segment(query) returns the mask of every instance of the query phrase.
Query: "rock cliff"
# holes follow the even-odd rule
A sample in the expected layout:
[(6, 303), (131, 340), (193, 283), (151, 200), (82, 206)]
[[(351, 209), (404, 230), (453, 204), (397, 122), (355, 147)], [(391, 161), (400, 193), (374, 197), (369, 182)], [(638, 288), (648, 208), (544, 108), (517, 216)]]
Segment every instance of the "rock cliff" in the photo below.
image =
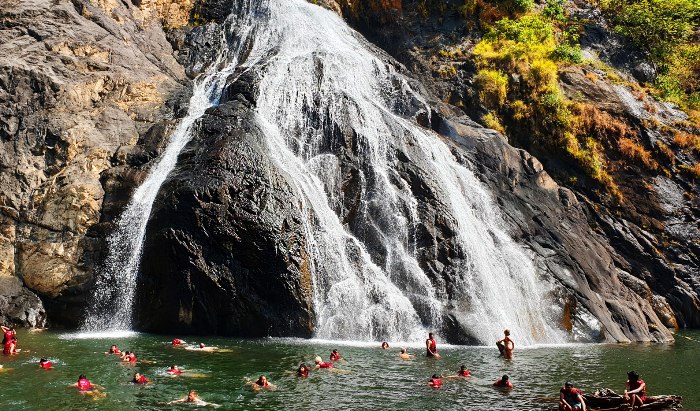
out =
[[(104, 254), (106, 238), (120, 212), (181, 117), (192, 79), (210, 63), (216, 51), (210, 48), (228, 13), (227, 2), (105, 1), (14, 2), (0, 11), (0, 250), (1, 320), (42, 327), (47, 318), (55, 323), (74, 327)], [(512, 136), (506, 137), (477, 123), (485, 112), (474, 83), (475, 65), (468, 53), (459, 57), (441, 55), (438, 51), (458, 44), (468, 50), (479, 40), (479, 30), (468, 30), (459, 14), (424, 15), (416, 1), (328, 1), (324, 4), (342, 15), (386, 53), (385, 60), (398, 72), (415, 79), (414, 87), (429, 100), (430, 112), (409, 110), (401, 114), (442, 135), (459, 161), (474, 170), (491, 191), (514, 239), (530, 251), (540, 276), (552, 285), (560, 326), (581, 340), (634, 341), (666, 341), (672, 338), (667, 328), (700, 326), (697, 182), (680, 170), (693, 165), (694, 155), (676, 153), (667, 174), (623, 163), (614, 173), (625, 200), (612, 200), (579, 173), (578, 184), (571, 179), (573, 167), (560, 156), (541, 151)], [(258, 80), (252, 71), (241, 77), (233, 75), (221, 106), (209, 110), (197, 125), (196, 134), (179, 159), (177, 167), (162, 188), (151, 215), (143, 255), (136, 312), (138, 327), (158, 332), (188, 332), (248, 336), (282, 335), (311, 336), (316, 323), (306, 238), (299, 209), (285, 177), (267, 158), (260, 131), (252, 117)], [(666, 128), (678, 129), (687, 116), (675, 108), (647, 97), (638, 100), (628, 85), (614, 84), (589, 66), (561, 68), (557, 80), (569, 98), (584, 98), (608, 115), (634, 128), (649, 147), (662, 140), (672, 147)], [(455, 255), (454, 235), (430, 189), (434, 184), (408, 149), (397, 156), (406, 159), (397, 171), (421, 202), (416, 251), (423, 269), (449, 300)], [(352, 193), (359, 190), (357, 148), (349, 144), (336, 154), (344, 166), (346, 202), (338, 212), (349, 231), (362, 240), (378, 265), (386, 258), (358, 216)], [(634, 82), (633, 75), (648, 75), (643, 59), (619, 61), (620, 53), (602, 19), (590, 18), (581, 46)], [(443, 333), (453, 343), (471, 343), (474, 338), (446, 311)], [(591, 6), (572, 4), (572, 13), (593, 13)], [(455, 67), (455, 76), (444, 76), (446, 66)], [(351, 141), (354, 130), (343, 130), (345, 141)]]

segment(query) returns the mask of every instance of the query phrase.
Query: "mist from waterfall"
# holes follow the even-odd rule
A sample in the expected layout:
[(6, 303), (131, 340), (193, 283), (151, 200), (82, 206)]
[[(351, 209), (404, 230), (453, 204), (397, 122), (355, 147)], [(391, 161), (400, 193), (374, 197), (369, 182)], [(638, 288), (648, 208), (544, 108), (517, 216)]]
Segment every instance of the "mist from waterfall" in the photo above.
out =
[(220, 97), (226, 82), (239, 65), (242, 55), (250, 41), (259, 8), (256, 0), (244, 0), (235, 2), (232, 13), (224, 26), (228, 29), (222, 32), (219, 56), (215, 62), (209, 66), (208, 70), (194, 81), (193, 92), (189, 102), (188, 111), (171, 136), (168, 146), (151, 167), (149, 174), (144, 181), (134, 192), (130, 202), (116, 222), (116, 229), (108, 238), (108, 252), (106, 260), (97, 273), (96, 281), (88, 308), (88, 315), (84, 320), (81, 329), (85, 331), (128, 330), (132, 329), (133, 306), (136, 289), (136, 283), (147, 225), (153, 204), (162, 184), (176, 165), (178, 156), (182, 150), (191, 139), (194, 123), (203, 115), (207, 109), (219, 103)]

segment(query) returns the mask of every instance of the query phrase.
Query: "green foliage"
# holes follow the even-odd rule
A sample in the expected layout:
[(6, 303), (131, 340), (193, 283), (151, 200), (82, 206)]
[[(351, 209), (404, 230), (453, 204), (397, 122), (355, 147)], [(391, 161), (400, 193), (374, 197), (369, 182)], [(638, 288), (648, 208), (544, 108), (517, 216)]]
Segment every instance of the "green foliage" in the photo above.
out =
[(574, 45), (566, 44), (559, 44), (551, 54), (551, 56), (554, 60), (559, 61), (572, 63), (579, 64), (583, 62), (582, 52), (579, 44)]
[(550, 18), (554, 20), (562, 21), (566, 20), (566, 16), (564, 6), (565, 0), (547, 0), (546, 4), (542, 12), (543, 16)]
[(616, 31), (626, 36), (641, 48), (647, 50), (659, 69), (659, 76), (656, 83), (659, 93), (659, 97), (675, 103), (685, 109), (694, 110), (700, 109), (700, 46), (694, 41), (696, 34), (700, 28), (700, 0), (601, 0), (601, 7), (606, 11), (614, 25)]
[(528, 45), (540, 43), (551, 43), (554, 38), (552, 25), (544, 19), (537, 15), (528, 15), (521, 18), (512, 20), (508, 18), (499, 20), (485, 38), (491, 40), (505, 40)]
[(505, 74), (498, 70), (482, 69), (477, 74), (475, 78), (476, 87), (479, 91), (480, 100), (485, 104), (487, 108), (496, 109), (503, 105), (507, 96), (508, 79)]
[(649, 50), (656, 59), (662, 59), (672, 54), (676, 46), (686, 43), (693, 35), (698, 26), (700, 15), (700, 0), (603, 0), (600, 5), (612, 16), (616, 31), (628, 37), (640, 47)]

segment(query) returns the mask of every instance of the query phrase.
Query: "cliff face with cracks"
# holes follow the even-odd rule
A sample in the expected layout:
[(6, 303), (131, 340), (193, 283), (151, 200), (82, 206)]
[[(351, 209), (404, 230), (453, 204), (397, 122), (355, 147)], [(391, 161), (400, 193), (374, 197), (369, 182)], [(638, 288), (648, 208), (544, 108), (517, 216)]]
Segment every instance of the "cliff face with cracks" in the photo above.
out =
[[(111, 210), (127, 201), (131, 187), (143, 177), (141, 165), (157, 151), (159, 141), (167, 137), (169, 127), (176, 116), (178, 94), (187, 88), (183, 69), (175, 60), (158, 18), (158, 2), (149, 2), (140, 8), (124, 1), (4, 1), (0, 13), (0, 233), (0, 279), (16, 284), (2, 288), (0, 297), (12, 302), (25, 301), (30, 290), (42, 297), (51, 319), (74, 326), (81, 318), (80, 310), (104, 248), (104, 234), (109, 231), (109, 223), (99, 224), (114, 217)], [(43, 326), (47, 318), (42, 305), (34, 295), (25, 305), (25, 309), (0, 310), (6, 317), (5, 322), (15, 321), (28, 326)], [(26, 315), (30, 310), (39, 310), (41, 316)], [(180, 18), (188, 19), (189, 9)]]
[[(168, 42), (156, 17), (165, 10), (169, 27), (176, 27), (191, 17), (188, 7), (159, 2), (123, 3), (67, 2), (56, 8), (38, 1), (21, 3), (1, 12), (5, 78), (0, 81), (1, 136), (2, 272), (3, 277), (21, 279), (26, 287), (12, 286), (7, 301), (29, 300), (27, 307), (40, 307), (27, 288), (42, 297), (51, 319), (68, 324), (84, 298), (103, 255), (105, 235), (177, 121), (188, 87), (185, 73), (194, 77), (213, 57), (211, 48), (227, 10), (224, 2), (205, 2), (193, 9), (204, 25), (171, 29)], [(139, 282), (137, 321), (143, 329), (252, 336), (285, 335), (310, 336), (315, 323), (306, 239), (295, 199), (283, 176), (266, 158), (259, 131), (251, 117), (256, 97), (256, 77), (252, 74), (231, 83), (221, 106), (210, 110), (198, 123), (197, 131), (159, 195), (149, 223)], [(466, 90), (467, 79), (434, 79), (430, 61), (415, 50), (444, 27), (425, 27), (411, 11), (412, 2), (340, 2), (330, 5), (356, 23), (360, 17), (384, 23), (373, 28), (357, 22), (357, 26), (402, 63), (386, 56), (387, 63), (420, 82), (414, 85), (430, 100), (431, 112), (409, 111), (402, 114), (443, 135), (457, 158), (476, 172), (491, 189), (515, 239), (530, 250), (541, 276), (552, 285), (562, 327), (584, 340), (669, 340), (667, 326), (698, 326), (697, 263), (687, 245), (676, 246), (677, 253), (659, 250), (657, 236), (577, 187), (566, 187), (551, 177), (556, 171), (521, 149), (510, 146), (504, 137), (473, 122), (470, 109), (459, 108), (446, 96), (450, 90)], [(429, 188), (433, 185), (411, 152), (403, 152), (404, 162), (398, 171), (420, 201), (421, 226), (417, 231), (417, 252), (424, 271), (450, 298), (454, 234)], [(336, 153), (344, 163), (346, 200), (339, 213), (350, 231), (364, 242), (378, 264), (384, 257), (354, 213), (353, 192), (359, 189), (351, 132), (347, 130), (345, 151)], [(662, 214), (654, 217), (663, 223), (674, 217), (679, 234), (694, 229), (683, 213), (694, 210), (676, 195), (660, 196)], [(452, 342), (471, 342), (471, 336), (446, 312), (443, 333)], [(27, 310), (18, 315), (0, 305), (0, 312), (28, 325), (43, 324), (43, 317)], [(561, 77), (577, 93), (594, 91), (576, 71)], [(618, 107), (626, 116), (633, 110), (623, 97), (612, 101), (603, 90), (599, 104)], [(683, 197), (680, 181), (657, 179), (657, 186)]]

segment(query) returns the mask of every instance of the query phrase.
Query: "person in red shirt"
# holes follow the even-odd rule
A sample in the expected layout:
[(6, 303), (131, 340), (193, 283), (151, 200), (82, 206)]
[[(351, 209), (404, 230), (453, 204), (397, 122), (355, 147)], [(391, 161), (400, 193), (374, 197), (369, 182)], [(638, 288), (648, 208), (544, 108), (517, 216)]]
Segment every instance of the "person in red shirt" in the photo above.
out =
[(143, 375), (137, 372), (136, 374), (135, 372), (133, 379), (132, 378), (132, 383), (137, 384), (146, 384), (150, 383), (150, 380), (149, 380)]
[(15, 330), (11, 327), (4, 326), (0, 326), (0, 328), (4, 333), (2, 342), (3, 346), (3, 354), (7, 355), (16, 354), (17, 350), (17, 343), (16, 334)]
[(627, 402), (631, 404), (633, 410), (635, 406), (642, 407), (646, 399), (646, 384), (639, 376), (635, 371), (631, 371), (627, 373), (628, 377), (626, 384), (626, 388), (624, 392), (624, 397)]
[(184, 341), (177, 338), (176, 338), (172, 340), (172, 346), (181, 346), (185, 343)]
[(267, 378), (263, 375), (261, 375), (257, 381), (251, 384), (252, 387), (254, 391), (258, 391), (261, 389), (274, 389), (277, 387), (276, 386), (268, 382)]
[(316, 369), (326, 368), (325, 369), (333, 368), (333, 364), (331, 362), (327, 362), (327, 363), (322, 361), (321, 357), (317, 356), (315, 359)]
[(508, 375), (503, 375), (502, 377), (495, 382), (494, 382), (493, 386), (501, 388), (512, 389), (513, 389), (513, 385), (509, 380), (509, 379)]
[(433, 388), (438, 388), (442, 387), (442, 380), (437, 376), (439, 375), (435, 374), (428, 380), (428, 385)]
[(122, 354), (121, 352), (116, 345), (111, 345), (109, 350), (107, 354), (121, 355)]
[(53, 368), (52, 364), (49, 360), (45, 358), (41, 358), (39, 363), (39, 367), (43, 369), (51, 369)]
[(175, 365), (171, 365), (170, 369), (166, 372), (169, 374), (175, 376), (182, 374), (182, 370), (180, 369)]
[(442, 378), (460, 378), (467, 377), (471, 376), (470, 370), (467, 369), (465, 365), (461, 365), (460, 370), (458, 370), (456, 375), (450, 376), (442, 376)]
[(310, 370), (308, 366), (304, 363), (303, 363), (301, 364), (300, 364), (298, 369), (297, 372), (297, 376), (303, 378), (309, 377), (308, 376)]
[(342, 359), (337, 349), (334, 349), (330, 355), (330, 361), (339, 361)]
[(567, 381), (564, 387), (560, 390), (560, 394), (559, 411), (586, 411), (586, 406), (580, 390), (576, 388), (574, 388), (572, 383)]
[(88, 391), (93, 389), (94, 388), (90, 381), (88, 380), (84, 374), (81, 374), (78, 379), (76, 383), (72, 385), (77, 388), (81, 391)]
[(437, 352), (436, 345), (436, 341), (434, 337), (433, 333), (429, 333), (428, 339), (426, 341), (426, 357), (440, 358), (440, 356)]

